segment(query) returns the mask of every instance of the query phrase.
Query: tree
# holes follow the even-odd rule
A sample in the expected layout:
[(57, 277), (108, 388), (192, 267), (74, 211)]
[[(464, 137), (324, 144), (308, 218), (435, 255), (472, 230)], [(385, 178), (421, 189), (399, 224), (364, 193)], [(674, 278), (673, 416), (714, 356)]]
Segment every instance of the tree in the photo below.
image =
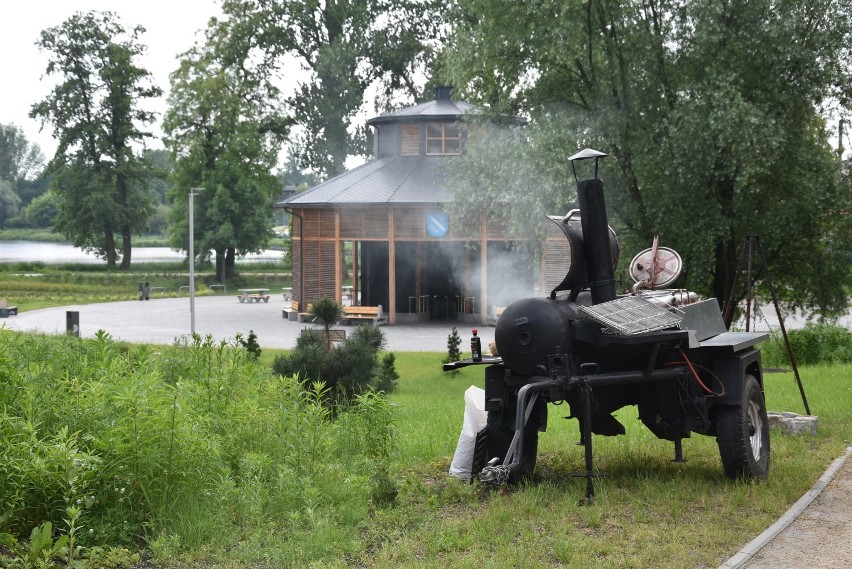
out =
[(134, 63), (146, 48), (138, 41), (145, 29), (140, 26), (126, 29), (112, 12), (79, 12), (60, 25), (43, 31), (37, 45), (49, 53), (46, 75), (59, 75), (60, 80), (46, 99), (33, 105), (29, 115), (53, 126), (58, 148), (49, 165), (49, 170), (55, 177), (55, 188), (61, 197), (57, 228), (78, 246), (94, 251), (113, 268), (119, 255), (115, 237), (120, 237), (121, 269), (129, 269), (131, 261), (132, 234), (144, 228), (152, 204), (146, 185), (148, 167), (135, 150), (152, 134), (143, 129), (154, 120), (154, 114), (143, 109), (144, 102), (161, 94), (160, 89), (150, 83), (151, 74)]
[(145, 159), (151, 166), (151, 175), (149, 183), (151, 191), (153, 195), (153, 199), (156, 204), (167, 204), (166, 196), (171, 186), (169, 178), (174, 168), (171, 159), (171, 155), (166, 149), (145, 149), (142, 154)]
[(228, 17), (240, 20), (242, 25), (234, 29), (233, 41), (243, 43), (247, 41), (275, 59), (281, 67), (296, 62), (310, 75), (304, 80), (297, 80), (296, 93), (287, 101), (296, 122), (303, 128), (297, 138), (302, 152), (302, 165), (315, 170), (325, 179), (345, 172), (345, 161), (348, 156), (362, 156), (368, 154), (366, 128), (354, 126), (354, 120), (371, 87), (376, 87), (385, 102), (403, 95), (415, 97), (419, 94), (415, 79), (418, 73), (429, 67), (433, 53), (430, 41), (438, 27), (435, 21), (438, 14), (434, 0), (354, 0), (325, 2), (317, 0), (224, 0), (223, 11)]
[(170, 232), (173, 246), (188, 250), (188, 193), (191, 188), (205, 188), (196, 201), (195, 240), (200, 256), (213, 249), (215, 255), (217, 279), (221, 281), (233, 273), (236, 256), (260, 251), (271, 237), (270, 218), (273, 199), (281, 190), (271, 172), (277, 161), (277, 150), (289, 131), (290, 122), (282, 115), (278, 89), (269, 81), (269, 63), (264, 57), (256, 57), (250, 46), (231, 41), (234, 27), (243, 26), (237, 17), (223, 22), (211, 19), (203, 45), (197, 45), (181, 57), (180, 68), (171, 75), (172, 86), (163, 127), (167, 135), (166, 144), (174, 159), (173, 186), (168, 196), (172, 209)]
[[(519, 230), (536, 224), (543, 209), (560, 214), (573, 199), (573, 174), (566, 158), (584, 146), (609, 153), (603, 169), (612, 222), (620, 228), (623, 246), (646, 248), (655, 234), (682, 254), (687, 268), (684, 285), (722, 299), (730, 292), (744, 235), (759, 235), (769, 254), (769, 271), (791, 305), (819, 306), (830, 313), (845, 306), (843, 284), (850, 285), (850, 267), (838, 251), (850, 251), (849, 185), (840, 175), (840, 163), (830, 147), (822, 110), (833, 101), (846, 105), (852, 81), (847, 65), (852, 28), (852, 3), (820, 1), (804, 4), (790, 0), (741, 2), (714, 0), (585, 0), (537, 2), (535, 6), (504, 0), (467, 0), (455, 4), (450, 16), (454, 31), (443, 60), (444, 69), (466, 98), (481, 102), (498, 113), (527, 113), (531, 125), (523, 131), (505, 129), (500, 140), (487, 128), (471, 129), (467, 155), (454, 166), (461, 182), (460, 211), (491, 200), (492, 208), (504, 207), (509, 193), (511, 226)], [(516, 199), (533, 184), (539, 190), (533, 199)], [(498, 175), (506, 175), (503, 186), (493, 186)]]
[[(29, 142), (21, 128), (12, 124), (0, 124), (0, 180), (6, 180), (11, 184), (20, 197), (24, 200), (18, 188), (23, 182), (35, 180), (40, 176), (44, 162), (44, 156), (40, 148), (37, 144)], [(24, 201), (28, 203), (29, 199)]]
[[(457, 328), (454, 326), (447, 339), (447, 356), (444, 358), (443, 363), (450, 363), (455, 362), (461, 359), (460, 347), (461, 341)], [(456, 375), (457, 370), (453, 368), (452, 373)]]
[(43, 194), (47, 189), (47, 179), (44, 175), (44, 155), (37, 144), (29, 142), (21, 128), (13, 124), (0, 124), (0, 180), (5, 180), (10, 183), (12, 190), (20, 200), (18, 206), (23, 209), (36, 197)]
[(331, 350), (331, 341), (330, 330), (339, 320), (343, 313), (342, 307), (333, 299), (327, 297), (323, 297), (314, 302), (311, 306), (309, 312), (311, 316), (323, 326), (323, 333), (327, 345), (327, 349)]
[(25, 209), (25, 218), (28, 225), (35, 228), (52, 228), (58, 213), (59, 196), (53, 191), (48, 191), (33, 199)]
[(300, 164), (299, 159), (301, 152), (298, 146), (291, 145), (286, 154), (284, 165), (278, 172), (276, 176), (282, 188), (289, 186), (294, 186), (300, 190), (309, 188), (319, 183), (319, 179), (313, 172), (305, 172)]
[(20, 199), (14, 191), (10, 182), (6, 180), (0, 179), (0, 230), (4, 229), (6, 220), (18, 214), (20, 202)]

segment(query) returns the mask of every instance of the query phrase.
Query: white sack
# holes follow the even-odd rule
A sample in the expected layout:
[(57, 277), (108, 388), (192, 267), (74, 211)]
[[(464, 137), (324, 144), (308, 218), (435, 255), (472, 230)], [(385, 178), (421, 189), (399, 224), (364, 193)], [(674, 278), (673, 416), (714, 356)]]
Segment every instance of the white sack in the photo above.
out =
[(487, 415), (485, 408), (485, 394), (484, 390), (475, 386), (470, 386), (465, 392), (465, 409), (462, 429), (454, 456), (448, 473), (464, 480), (470, 479), (477, 433), (486, 427)]

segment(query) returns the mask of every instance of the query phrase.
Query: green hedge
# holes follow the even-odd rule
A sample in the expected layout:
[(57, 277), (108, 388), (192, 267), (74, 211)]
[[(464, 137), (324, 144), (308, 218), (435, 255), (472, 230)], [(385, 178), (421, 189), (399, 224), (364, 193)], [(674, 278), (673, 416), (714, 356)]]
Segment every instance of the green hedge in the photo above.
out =
[[(804, 328), (787, 331), (795, 358), (799, 365), (806, 365), (848, 363), (852, 362), (852, 332), (846, 328), (835, 324), (823, 324), (808, 323)], [(764, 366), (777, 367), (783, 367), (789, 365), (789, 361), (786, 348), (780, 330), (774, 330), (769, 341), (761, 345), (761, 349)]]

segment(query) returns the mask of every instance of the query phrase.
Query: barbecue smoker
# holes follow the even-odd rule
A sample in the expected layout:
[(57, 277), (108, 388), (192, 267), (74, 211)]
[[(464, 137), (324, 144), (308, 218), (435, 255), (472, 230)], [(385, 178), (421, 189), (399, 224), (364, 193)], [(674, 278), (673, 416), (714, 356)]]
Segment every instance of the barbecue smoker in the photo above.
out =
[[(682, 440), (693, 432), (716, 437), (725, 474), (732, 478), (764, 479), (769, 473), (770, 446), (760, 353), (754, 346), (768, 337), (765, 333), (727, 332), (716, 298), (700, 301), (695, 293), (663, 288), (678, 278), (681, 258), (671, 249), (655, 246), (633, 258), (629, 272), (636, 283), (629, 295), (616, 296), (614, 273), (619, 243), (608, 224), (601, 180), (597, 179), (597, 160), (605, 154), (586, 149), (570, 160), (595, 159), (595, 178), (577, 182), (579, 208), (562, 217), (549, 217), (561, 228), (570, 246), (570, 262), (564, 280), (545, 298), (525, 298), (506, 307), (496, 324), (495, 339), (498, 356), (484, 356), (479, 364), (489, 364), (485, 371), (485, 401), (488, 425), (477, 435), (472, 471), (483, 483), (494, 484), (516, 481), (532, 473), (535, 466), (539, 433), (546, 430), (549, 403), (568, 402), (571, 418), (579, 419), (580, 443), (585, 446), (586, 498), (594, 498), (592, 434), (610, 436), (625, 434), (625, 429), (611, 413), (627, 405), (637, 405), (640, 419), (658, 438), (674, 441), (674, 461), (683, 461)], [(445, 370), (476, 364), (470, 359), (444, 365)]]

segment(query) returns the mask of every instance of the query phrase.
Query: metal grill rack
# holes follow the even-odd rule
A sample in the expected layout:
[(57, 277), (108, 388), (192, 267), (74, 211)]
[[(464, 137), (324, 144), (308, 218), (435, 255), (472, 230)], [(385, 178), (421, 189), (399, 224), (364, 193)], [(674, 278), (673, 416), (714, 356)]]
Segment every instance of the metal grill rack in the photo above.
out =
[(630, 335), (678, 327), (684, 316), (682, 312), (676, 309), (666, 309), (638, 296), (626, 296), (615, 300), (591, 306), (577, 306), (578, 310), (595, 321), (604, 326), (604, 333), (623, 335)]

